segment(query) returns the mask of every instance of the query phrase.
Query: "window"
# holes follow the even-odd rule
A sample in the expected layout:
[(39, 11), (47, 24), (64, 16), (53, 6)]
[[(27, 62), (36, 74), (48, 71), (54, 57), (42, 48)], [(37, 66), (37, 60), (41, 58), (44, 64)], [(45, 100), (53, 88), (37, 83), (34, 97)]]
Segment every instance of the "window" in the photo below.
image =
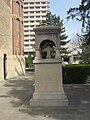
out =
[(34, 27), (34, 25), (30, 25), (30, 27)]
[(46, 4), (46, 2), (41, 2), (42, 4)]
[(36, 13), (40, 13), (40, 11), (36, 11)]
[(34, 7), (30, 7), (30, 9), (34, 9)]
[(30, 2), (31, 5), (35, 4), (33, 3), (35, 2)]
[(24, 40), (24, 42), (29, 42), (29, 40)]
[(20, 23), (19, 19), (16, 19), (16, 29), (19, 30), (19, 27)]
[(16, 14), (20, 16), (20, 6), (19, 2), (16, 2)]
[(36, 7), (36, 9), (40, 9), (40, 7)]
[(28, 14), (28, 12), (24, 12), (24, 14)]
[(42, 11), (42, 13), (46, 13), (46, 11)]
[(31, 39), (30, 41), (35, 41), (35, 39)]
[(36, 25), (36, 27), (39, 27), (39, 25)]
[(31, 11), (30, 14), (34, 13), (35, 12)]
[(40, 18), (40, 16), (36, 16), (36, 18)]
[(20, 32), (18, 31), (16, 31), (16, 35), (17, 37), (20, 36)]
[(37, 23), (41, 21), (37, 20), (36, 23), (37, 21)]
[(24, 18), (28, 18), (28, 16), (24, 16)]
[(24, 32), (29, 32), (29, 30), (24, 30)]
[(42, 18), (46, 18), (46, 16), (42, 16)]
[(24, 21), (24, 23), (28, 23), (28, 21)]
[(34, 16), (30, 16), (30, 18), (34, 18)]
[(24, 7), (24, 9), (28, 9), (28, 7)]
[(42, 8), (46, 8), (46, 6), (42, 6)]
[(32, 30), (30, 30), (30, 32), (35, 32)]
[(35, 4), (40, 4), (40, 2), (36, 2)]
[(20, 22), (17, 18), (16, 21), (16, 38), (19, 42), (20, 36), (20, 30), (19, 32), (20, 28)]
[(20, 15), (23, 19), (23, 5), (21, 5), (21, 10)]
[(34, 23), (34, 21), (30, 21), (30, 23)]
[(27, 2), (25, 3), (24, 4), (24, 5), (28, 5), (28, 2)]
[(24, 26), (26, 28), (29, 26)]
[(30, 35), (30, 37), (35, 37), (35, 35)]
[(30, 45), (26, 44), (23, 46), (27, 47)]
[(24, 35), (24, 37), (29, 37), (29, 35)]

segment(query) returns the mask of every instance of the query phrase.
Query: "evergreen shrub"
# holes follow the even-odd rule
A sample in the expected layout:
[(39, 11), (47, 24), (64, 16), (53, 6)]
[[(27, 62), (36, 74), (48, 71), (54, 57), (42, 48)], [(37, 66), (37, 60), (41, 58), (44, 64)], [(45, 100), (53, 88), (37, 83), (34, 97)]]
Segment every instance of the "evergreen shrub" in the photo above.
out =
[(66, 84), (84, 84), (86, 82), (88, 75), (89, 73), (90, 75), (90, 65), (79, 64), (77, 65), (67, 65), (63, 66), (63, 83)]

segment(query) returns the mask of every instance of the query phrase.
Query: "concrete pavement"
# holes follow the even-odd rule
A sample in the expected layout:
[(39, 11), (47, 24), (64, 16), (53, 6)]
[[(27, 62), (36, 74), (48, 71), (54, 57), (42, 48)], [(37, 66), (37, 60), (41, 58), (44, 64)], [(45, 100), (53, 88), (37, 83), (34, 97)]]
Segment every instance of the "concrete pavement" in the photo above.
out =
[(68, 107), (50, 108), (40, 108), (34, 109), (30, 108), (29, 101), (32, 97), (32, 96), (34, 89), (34, 75), (33, 73), (29, 73), (24, 76), (21, 76), (7, 80), (2, 82), (1, 80), (0, 85), (0, 120), (90, 120), (90, 84), (82, 85), (64, 85), (64, 88), (69, 101), (69, 105)]

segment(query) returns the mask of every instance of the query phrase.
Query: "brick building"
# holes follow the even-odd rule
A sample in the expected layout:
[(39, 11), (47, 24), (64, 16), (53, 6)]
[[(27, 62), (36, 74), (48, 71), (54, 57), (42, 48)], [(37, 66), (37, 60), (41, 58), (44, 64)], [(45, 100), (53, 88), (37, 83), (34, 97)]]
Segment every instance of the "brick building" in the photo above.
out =
[[(22, 26), (23, 22), (23, 21), (22, 17), (17, 16), (19, 15), (12, 14), (14, 9), (16, 5), (13, 5), (19, 1), (19, 2), (21, 6), (22, 0), (0, 0), (0, 80), (6, 79), (22, 74), (26, 73), (25, 72), (25, 62), (23, 54), (23, 24)], [(15, 21), (15, 19), (17, 23), (17, 19), (19, 21), (16, 25)], [(21, 11), (21, 9), (19, 9), (18, 13), (22, 12)], [(17, 49), (17, 44), (18, 46), (18, 52)], [(16, 41), (17, 39), (18, 37), (18, 42)], [(19, 35), (15, 34), (18, 33)], [(16, 26), (17, 24), (17, 28)]]
[(23, 0), (12, 0), (12, 31), (13, 45), (13, 54), (16, 55), (23, 55), (24, 48), (23, 43)]

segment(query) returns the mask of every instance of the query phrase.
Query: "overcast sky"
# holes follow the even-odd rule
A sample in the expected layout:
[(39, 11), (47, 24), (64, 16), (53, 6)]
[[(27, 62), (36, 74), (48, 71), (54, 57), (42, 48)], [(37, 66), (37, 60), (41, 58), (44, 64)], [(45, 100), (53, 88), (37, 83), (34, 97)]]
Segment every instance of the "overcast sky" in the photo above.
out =
[(53, 14), (59, 15), (61, 18), (62, 19), (64, 20), (64, 25), (66, 29), (66, 32), (69, 37), (69, 38), (73, 39), (71, 38), (75, 37), (76, 33), (80, 33), (81, 27), (81, 23), (75, 20), (71, 20), (67, 22), (66, 23), (67, 19), (66, 21), (67, 13), (68, 9), (72, 7), (75, 7), (79, 5), (81, 0), (49, 0), (50, 4), (50, 10), (52, 13)]

